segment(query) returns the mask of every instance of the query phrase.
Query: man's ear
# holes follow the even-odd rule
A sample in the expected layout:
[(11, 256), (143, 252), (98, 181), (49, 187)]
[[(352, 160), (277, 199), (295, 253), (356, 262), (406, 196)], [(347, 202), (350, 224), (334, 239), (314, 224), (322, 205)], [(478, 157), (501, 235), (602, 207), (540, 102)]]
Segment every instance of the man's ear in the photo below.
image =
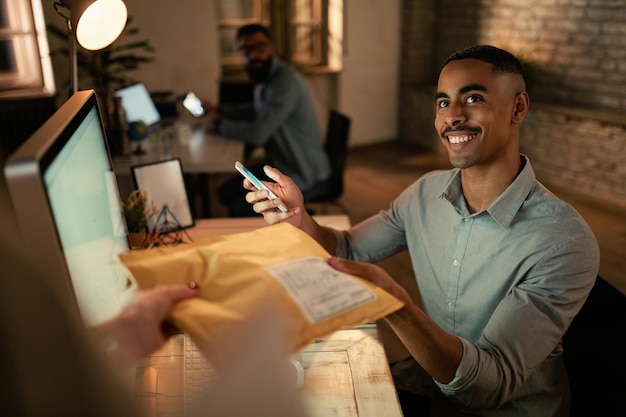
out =
[(513, 112), (511, 122), (519, 124), (523, 121), (527, 113), (529, 108), (530, 100), (528, 95), (526, 91), (520, 92), (516, 94)]

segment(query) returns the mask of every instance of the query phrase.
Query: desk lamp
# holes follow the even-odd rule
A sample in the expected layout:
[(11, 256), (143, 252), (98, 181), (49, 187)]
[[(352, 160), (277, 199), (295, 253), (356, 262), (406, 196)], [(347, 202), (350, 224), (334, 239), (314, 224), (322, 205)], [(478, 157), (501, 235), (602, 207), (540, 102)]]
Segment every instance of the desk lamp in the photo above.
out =
[(68, 28), (70, 69), (70, 97), (78, 90), (77, 71), (77, 62), (76, 41), (87, 50), (97, 50), (105, 48), (118, 38), (125, 26), (127, 19), (127, 10), (123, 0), (62, 0), (53, 4), (57, 13), (66, 19)]

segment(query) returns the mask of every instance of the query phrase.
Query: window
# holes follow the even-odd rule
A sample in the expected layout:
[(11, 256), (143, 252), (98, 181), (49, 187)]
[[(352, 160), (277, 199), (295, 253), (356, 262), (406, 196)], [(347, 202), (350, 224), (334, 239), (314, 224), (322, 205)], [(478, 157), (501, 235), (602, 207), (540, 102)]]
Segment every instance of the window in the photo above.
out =
[(263, 23), (271, 28), (275, 50), (278, 56), (305, 72), (335, 72), (341, 70), (341, 63), (343, 31), (343, 0), (219, 0), (218, 5), (222, 66), (222, 71), (225, 78), (237, 78), (243, 76), (243, 70), (237, 53), (235, 36), (238, 27), (248, 23)]
[(288, 38), (285, 47), (286, 55), (290, 57), (293, 62), (302, 66), (309, 66), (322, 65), (326, 63), (325, 52), (326, 43), (322, 41), (325, 30), (323, 15), (322, 0), (297, 0), (289, 4), (293, 7), (289, 14)]
[(54, 94), (54, 84), (43, 17), (40, 0), (0, 0), (0, 97), (50, 96)]

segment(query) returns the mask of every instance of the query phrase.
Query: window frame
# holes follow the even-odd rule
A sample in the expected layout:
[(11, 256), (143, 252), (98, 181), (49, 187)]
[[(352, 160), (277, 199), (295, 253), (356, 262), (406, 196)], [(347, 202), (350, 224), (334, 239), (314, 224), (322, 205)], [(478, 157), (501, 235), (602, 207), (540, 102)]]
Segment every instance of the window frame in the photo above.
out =
[[(237, 28), (248, 23), (261, 23), (269, 26), (272, 33), (273, 43), (276, 54), (283, 60), (291, 64), (304, 73), (333, 73), (341, 71), (341, 63), (343, 28), (343, 15), (338, 19), (332, 19), (335, 23), (334, 31), (329, 30), (329, 23), (331, 19), (331, 11), (339, 11), (343, 14), (343, 0), (254, 0), (253, 16), (249, 17), (222, 19), (218, 18), (218, 31), (220, 35), (222, 72), (223, 79), (245, 79), (245, 73), (236, 49), (234, 36)], [(303, 29), (307, 33), (305, 45), (309, 45), (309, 51), (299, 49), (295, 46), (304, 44), (297, 41)], [(334, 49), (329, 46), (331, 42), (335, 45)], [(229, 43), (233, 46), (225, 48)], [(225, 39), (224, 35), (232, 37)]]
[(51, 97), (56, 93), (42, 7), (40, 0), (0, 0), (0, 46), (3, 50), (0, 72), (0, 98)]

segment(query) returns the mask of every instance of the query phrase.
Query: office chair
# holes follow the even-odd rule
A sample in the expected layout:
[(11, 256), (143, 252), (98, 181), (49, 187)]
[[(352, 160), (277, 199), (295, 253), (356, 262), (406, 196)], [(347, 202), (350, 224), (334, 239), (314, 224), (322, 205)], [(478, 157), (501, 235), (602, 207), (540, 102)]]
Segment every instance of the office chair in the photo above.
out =
[(594, 286), (580, 312), (574, 319), (563, 339), (564, 359), (569, 378), (572, 397), (571, 417), (584, 417), (592, 415), (615, 416), (626, 416), (626, 403), (623, 399), (624, 393), (623, 377), (626, 372), (626, 356), (621, 341), (626, 333), (626, 296), (602, 278), (598, 276)]
[(344, 173), (347, 159), (349, 135), (351, 119), (335, 110), (330, 110), (325, 142), (325, 150), (329, 158), (331, 166), (331, 174), (328, 188), (325, 193), (318, 197), (305, 202), (307, 206), (310, 204), (319, 204), (322, 208), (324, 214), (328, 214), (328, 205), (335, 205), (345, 214), (349, 213), (347, 209), (339, 200), (344, 191)]

